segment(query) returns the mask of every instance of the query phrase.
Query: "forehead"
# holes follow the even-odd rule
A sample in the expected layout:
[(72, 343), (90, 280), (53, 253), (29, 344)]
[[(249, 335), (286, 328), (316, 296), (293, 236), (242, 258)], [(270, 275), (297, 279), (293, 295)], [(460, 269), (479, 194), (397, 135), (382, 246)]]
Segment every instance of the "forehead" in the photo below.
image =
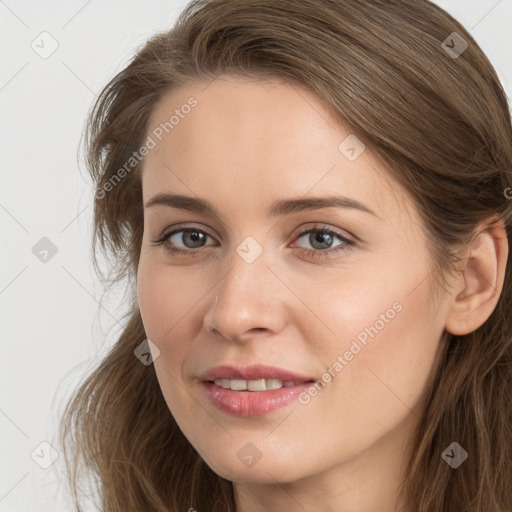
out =
[[(261, 210), (278, 198), (311, 195), (341, 194), (372, 204), (371, 208), (381, 216), (386, 216), (392, 200), (398, 198), (406, 208), (409, 198), (369, 149), (364, 147), (347, 126), (334, 119), (325, 104), (315, 93), (304, 87), (274, 79), (259, 80), (237, 77), (222, 77), (215, 80), (182, 87), (169, 92), (157, 105), (149, 120), (147, 134), (156, 144), (145, 158), (142, 172), (144, 201), (154, 194), (169, 191), (208, 198), (229, 210), (241, 205)], [(346, 149), (355, 148), (356, 160)]]

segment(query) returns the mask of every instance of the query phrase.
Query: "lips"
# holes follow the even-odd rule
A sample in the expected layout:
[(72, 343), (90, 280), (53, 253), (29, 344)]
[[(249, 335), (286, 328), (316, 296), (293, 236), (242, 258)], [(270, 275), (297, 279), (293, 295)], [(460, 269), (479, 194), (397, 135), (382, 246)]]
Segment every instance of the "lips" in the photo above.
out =
[(302, 375), (281, 368), (264, 365), (255, 364), (243, 367), (238, 367), (230, 365), (225, 365), (217, 366), (208, 370), (201, 375), (201, 380), (208, 382), (212, 382), (216, 379), (243, 380), (276, 379), (283, 381), (291, 381), (297, 383), (303, 383), (315, 380), (315, 377)]
[(207, 371), (201, 376), (204, 391), (213, 405), (220, 410), (231, 415), (242, 417), (261, 416), (292, 403), (304, 391), (310, 386), (314, 378), (292, 372), (281, 368), (255, 364), (250, 366), (242, 367), (236, 367), (228, 365), (218, 366)]

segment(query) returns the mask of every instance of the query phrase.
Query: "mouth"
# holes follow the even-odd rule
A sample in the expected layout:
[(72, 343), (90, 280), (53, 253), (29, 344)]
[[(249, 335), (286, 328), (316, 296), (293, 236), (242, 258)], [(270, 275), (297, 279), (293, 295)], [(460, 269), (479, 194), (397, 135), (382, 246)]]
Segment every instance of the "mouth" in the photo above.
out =
[(201, 377), (203, 388), (212, 405), (226, 414), (243, 417), (261, 416), (291, 404), (304, 391), (311, 386), (315, 379), (297, 374), (281, 368), (258, 365), (247, 366), (243, 368), (224, 365), (212, 368)]
[(278, 389), (294, 387), (302, 384), (315, 382), (313, 380), (301, 381), (295, 382), (295, 381), (275, 379), (263, 379), (265, 378), (251, 380), (237, 379), (228, 379), (224, 378), (222, 379), (215, 379), (212, 381), (205, 381), (211, 383), (212, 383), (224, 389), (229, 389), (235, 391), (242, 391), (259, 392)]

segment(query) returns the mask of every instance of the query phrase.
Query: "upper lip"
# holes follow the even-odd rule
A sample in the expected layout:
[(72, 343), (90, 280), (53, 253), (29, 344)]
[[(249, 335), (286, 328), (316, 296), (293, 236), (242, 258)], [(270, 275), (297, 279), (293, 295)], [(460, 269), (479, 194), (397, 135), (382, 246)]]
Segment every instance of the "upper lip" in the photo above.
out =
[(311, 377), (302, 375), (280, 368), (271, 366), (256, 364), (245, 366), (222, 365), (211, 368), (201, 375), (202, 381), (212, 381), (215, 379), (235, 379), (246, 380), (269, 379), (278, 379), (283, 381), (304, 382), (315, 380)]

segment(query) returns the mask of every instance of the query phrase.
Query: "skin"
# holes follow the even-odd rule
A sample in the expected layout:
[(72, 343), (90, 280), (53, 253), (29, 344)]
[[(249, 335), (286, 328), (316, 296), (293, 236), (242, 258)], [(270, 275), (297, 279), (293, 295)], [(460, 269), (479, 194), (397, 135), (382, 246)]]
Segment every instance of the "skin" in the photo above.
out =
[[(451, 279), (449, 287), (430, 295), (430, 254), (413, 201), (368, 148), (352, 162), (337, 147), (352, 131), (332, 118), (323, 102), (309, 89), (275, 80), (222, 76), (211, 82), (182, 87), (167, 94), (152, 113), (147, 134), (193, 97), (199, 102), (146, 156), (142, 175), (144, 204), (157, 193), (177, 193), (208, 200), (218, 209), (220, 218), (158, 204), (144, 209), (144, 231), (137, 281), (139, 307), (148, 338), (161, 350), (153, 364), (165, 399), (181, 430), (208, 465), (218, 474), (234, 483), (237, 512), (324, 510), (342, 512), (388, 512), (405, 509), (398, 492), (411, 439), (423, 407), (424, 394), (435, 365), (440, 339), (445, 329), (456, 334), (471, 332), (484, 322), (495, 307), (502, 285), (508, 248), (502, 225), (494, 228), (483, 226), (459, 271)], [(397, 302), (403, 307), (305, 406), (297, 401), (262, 417), (238, 418), (216, 409), (208, 400), (198, 375), (218, 364), (269, 364), (320, 379), (365, 328), (371, 326)], [(265, 211), (274, 200), (328, 195), (336, 193), (362, 202), (377, 215), (350, 208), (331, 207), (270, 218)], [(184, 222), (206, 233), (203, 252), (196, 256), (192, 240), (175, 234), (167, 243), (191, 252), (175, 256), (153, 242), (172, 226), (181, 227)], [(334, 253), (344, 243), (335, 236), (320, 250), (305, 232), (318, 224), (355, 241), (354, 245)], [(250, 264), (235, 250), (250, 235), (264, 251)], [(248, 443), (254, 443), (262, 457), (249, 468), (236, 455)], [(314, 248), (327, 254), (309, 255)]]

